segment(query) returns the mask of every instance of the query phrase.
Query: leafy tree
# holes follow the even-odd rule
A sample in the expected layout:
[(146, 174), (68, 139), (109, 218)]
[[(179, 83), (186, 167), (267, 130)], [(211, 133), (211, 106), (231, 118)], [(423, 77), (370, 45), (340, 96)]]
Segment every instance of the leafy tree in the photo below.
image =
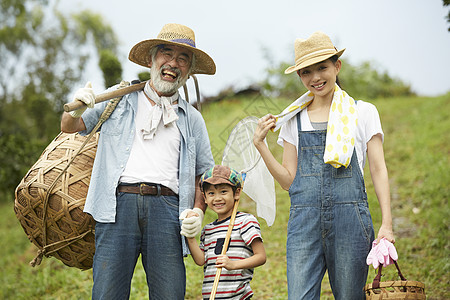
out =
[(145, 71), (138, 73), (138, 78), (141, 82), (146, 81), (150, 79), (150, 72), (146, 71)]
[(102, 71), (106, 87), (112, 86), (121, 82), (122, 78), (122, 67), (116, 55), (109, 49), (105, 49), (100, 51), (100, 55), (99, 66)]
[[(0, 63), (2, 67), (0, 71), (0, 150), (0, 201), (11, 200), (16, 186), (44, 149), (60, 130), (60, 118), (67, 96), (74, 87), (80, 85), (80, 79), (89, 58), (97, 52), (109, 50), (109, 61), (106, 65), (112, 65), (121, 70), (120, 64), (112, 63), (117, 41), (111, 28), (103, 22), (101, 16), (86, 11), (70, 16), (66, 16), (59, 12), (54, 1), (38, 0), (0, 0)], [(120, 77), (117, 71), (111, 71), (116, 77)], [(109, 67), (108, 71), (115, 68)]]
[(80, 39), (83, 43), (87, 43), (90, 39), (92, 45), (93, 43), (97, 50), (99, 57), (99, 66), (102, 71), (105, 84), (105, 88), (119, 83), (122, 79), (122, 67), (117, 57), (118, 49), (117, 50), (118, 40), (114, 32), (109, 24), (104, 23), (102, 16), (87, 10), (86, 10), (72, 16), (77, 24), (77, 29)]

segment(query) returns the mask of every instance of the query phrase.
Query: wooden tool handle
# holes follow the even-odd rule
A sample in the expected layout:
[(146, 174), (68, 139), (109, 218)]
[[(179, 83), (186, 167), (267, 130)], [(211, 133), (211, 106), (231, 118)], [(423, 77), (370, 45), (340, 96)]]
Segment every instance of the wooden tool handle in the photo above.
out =
[[(226, 236), (222, 250), (221, 255), (225, 255), (227, 251), (231, 236), (234, 225), (238, 207), (239, 203), (239, 199), (235, 201), (227, 232)], [(222, 269), (222, 267), (218, 267), (216, 273), (215, 278), (212, 289), (211, 294), (209, 300), (214, 300), (217, 290), (219, 282)]]
[[(140, 83), (131, 85), (126, 87), (115, 90), (97, 95), (95, 98), (95, 104), (115, 98), (123, 96), (143, 89), (146, 83), (146, 81)], [(64, 107), (64, 111), (66, 112), (70, 112), (85, 106), (85, 105), (86, 104), (81, 101), (77, 100), (70, 103), (65, 104)]]

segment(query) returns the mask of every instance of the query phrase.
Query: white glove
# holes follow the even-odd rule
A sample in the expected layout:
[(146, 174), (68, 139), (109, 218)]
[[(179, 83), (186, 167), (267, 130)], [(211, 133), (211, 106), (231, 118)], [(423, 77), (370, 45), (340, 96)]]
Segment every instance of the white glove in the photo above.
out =
[(81, 101), (87, 105), (82, 107), (69, 113), (73, 118), (77, 118), (81, 117), (81, 116), (88, 107), (93, 109), (95, 102), (95, 94), (92, 88), (92, 86), (91, 82), (87, 82), (84, 88), (81, 88), (76, 91), (74, 97), (74, 101), (78, 100)]
[[(204, 215), (203, 211), (199, 208), (196, 208), (192, 209), (187, 209), (183, 211), (180, 215), (179, 219), (182, 220), (181, 230), (180, 234), (188, 238), (192, 238), (198, 235), (200, 232), (202, 228), (202, 224), (204, 216)], [(197, 214), (197, 216), (186, 217), (189, 212), (193, 212)]]

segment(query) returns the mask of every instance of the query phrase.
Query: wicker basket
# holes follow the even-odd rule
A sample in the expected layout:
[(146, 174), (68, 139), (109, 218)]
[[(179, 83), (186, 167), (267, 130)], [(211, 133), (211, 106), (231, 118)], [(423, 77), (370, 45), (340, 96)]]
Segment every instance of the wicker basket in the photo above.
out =
[[(92, 267), (93, 255), (95, 250), (94, 233), (95, 222), (90, 215), (83, 212), (84, 205), (90, 180), (92, 168), (97, 147), (98, 133), (93, 136), (86, 145), (82, 147), (87, 138), (77, 134), (71, 134), (61, 133), (48, 145), (39, 159), (31, 168), (17, 187), (15, 193), (15, 202), (14, 211), (30, 241), (39, 248), (37, 257), (31, 262), (33, 266), (40, 263), (43, 256), (54, 256), (68, 266), (75, 267), (85, 270)], [(81, 147), (81, 151), (77, 154)]]
[(390, 281), (380, 282), (381, 278), (382, 265), (379, 266), (377, 274), (372, 284), (367, 284), (364, 289), (366, 296), (366, 300), (390, 299), (394, 300), (407, 299), (426, 299), (425, 290), (425, 285), (421, 282), (415, 281), (411, 281), (406, 279), (401, 272), (399, 267), (396, 261), (394, 261), (395, 265), (397, 268), (399, 276), (401, 280), (395, 281)]

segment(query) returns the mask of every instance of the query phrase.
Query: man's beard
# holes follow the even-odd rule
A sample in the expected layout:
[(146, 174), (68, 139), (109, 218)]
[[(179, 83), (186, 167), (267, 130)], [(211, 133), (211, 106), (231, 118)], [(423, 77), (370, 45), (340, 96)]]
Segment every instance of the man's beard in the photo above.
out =
[[(175, 93), (180, 87), (184, 85), (188, 78), (188, 75), (181, 77), (181, 71), (176, 68), (172, 68), (169, 66), (163, 66), (158, 70), (155, 63), (153, 63), (150, 69), (150, 74), (154, 89), (161, 94), (171, 95)], [(163, 69), (169, 69), (173, 72), (178, 73), (177, 79), (173, 82), (167, 82), (162, 79), (161, 74)]]

